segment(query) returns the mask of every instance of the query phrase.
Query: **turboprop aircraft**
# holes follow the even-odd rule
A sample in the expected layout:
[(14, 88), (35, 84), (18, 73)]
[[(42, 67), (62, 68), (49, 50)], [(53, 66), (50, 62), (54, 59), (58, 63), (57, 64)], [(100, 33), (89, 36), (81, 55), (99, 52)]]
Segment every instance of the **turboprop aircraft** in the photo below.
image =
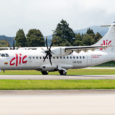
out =
[(46, 40), (46, 47), (20, 48), (17, 49), (3, 50), (0, 51), (0, 69), (3, 70), (32, 70), (32, 69), (36, 70), (41, 71), (43, 75), (47, 75), (49, 71), (59, 71), (60, 75), (66, 75), (68, 69), (73, 69), (84, 68), (90, 66), (94, 66), (106, 62), (110, 61), (115, 60), (115, 22), (113, 22), (110, 26), (110, 28), (106, 35), (95, 44), (90, 46), (82, 46), (56, 47), (52, 47), (52, 43), (49, 48), (48, 46), (47, 39)]

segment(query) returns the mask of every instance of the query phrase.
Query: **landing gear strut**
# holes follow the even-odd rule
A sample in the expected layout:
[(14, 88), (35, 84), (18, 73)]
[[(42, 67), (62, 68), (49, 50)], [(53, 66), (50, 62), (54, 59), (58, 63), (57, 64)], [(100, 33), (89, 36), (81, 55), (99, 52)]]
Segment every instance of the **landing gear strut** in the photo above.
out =
[(3, 73), (5, 73), (5, 69), (3, 69)]
[(66, 75), (67, 73), (67, 72), (63, 70), (59, 70), (60, 75)]
[(46, 71), (41, 71), (42, 75), (48, 75), (48, 72)]

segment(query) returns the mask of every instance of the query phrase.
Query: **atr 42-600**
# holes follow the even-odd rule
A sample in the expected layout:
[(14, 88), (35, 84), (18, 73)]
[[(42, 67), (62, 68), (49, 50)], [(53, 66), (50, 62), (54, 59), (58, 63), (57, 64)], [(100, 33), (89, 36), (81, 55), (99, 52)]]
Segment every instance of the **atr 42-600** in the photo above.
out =
[(42, 74), (47, 75), (49, 71), (59, 71), (60, 75), (66, 75), (68, 69), (83, 68), (90, 66), (94, 66), (106, 62), (110, 61), (115, 60), (115, 22), (110, 25), (110, 28), (106, 35), (95, 44), (91, 46), (81, 46), (63, 47), (52, 47), (52, 43), (50, 47), (48, 47), (46, 39), (46, 47), (27, 48), (19, 48), (18, 50), (14, 49), (15, 50), (1, 50), (0, 53), (0, 69), (3, 70), (26, 70), (28, 69), (33, 70), (31, 69), (37, 70), (42, 72)]

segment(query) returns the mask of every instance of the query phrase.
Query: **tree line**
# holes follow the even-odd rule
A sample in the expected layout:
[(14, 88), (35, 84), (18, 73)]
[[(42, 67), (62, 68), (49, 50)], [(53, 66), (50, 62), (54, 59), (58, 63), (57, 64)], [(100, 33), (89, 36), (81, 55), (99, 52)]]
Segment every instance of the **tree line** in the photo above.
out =
[[(61, 20), (57, 25), (57, 26), (53, 33), (52, 38), (53, 46), (74, 46), (87, 45), (91, 45), (95, 43), (101, 38), (102, 38), (101, 34), (97, 32), (96, 34), (94, 33), (92, 29), (89, 28), (85, 34), (75, 33), (74, 32), (70, 26), (69, 28), (69, 24), (64, 20)], [(45, 40), (43, 35), (39, 29), (30, 29), (27, 34), (26, 36), (23, 30), (24, 29), (19, 29), (16, 34), (15, 41), (16, 39), (16, 46), (19, 47), (36, 47), (45, 46)]]

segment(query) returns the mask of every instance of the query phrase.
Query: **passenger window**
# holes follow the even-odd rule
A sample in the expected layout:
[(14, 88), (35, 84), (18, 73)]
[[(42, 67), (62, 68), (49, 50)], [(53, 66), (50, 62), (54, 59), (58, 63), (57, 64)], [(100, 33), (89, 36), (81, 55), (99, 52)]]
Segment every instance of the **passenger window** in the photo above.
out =
[(58, 60), (58, 57), (57, 58)]
[(62, 58), (65, 59), (65, 57)]
[(38, 57), (35, 58), (38, 59)]
[(80, 57), (77, 56), (76, 58), (78, 59)]
[(81, 60), (81, 55), (80, 58)]
[(68, 59), (69, 59), (68, 55), (67, 58)]
[(40, 58), (41, 60), (41, 57)]
[(31, 57), (28, 58), (31, 59)]
[(1, 54), (2, 57), (5, 57), (5, 54)]
[(61, 55), (60, 58), (61, 59), (62, 59)]
[(75, 56), (73, 56), (73, 59), (75, 59)]
[(8, 53), (7, 55), (6, 53), (6, 57), (9, 57)]
[(71, 55), (70, 58), (71, 59), (72, 59)]
[(85, 59), (85, 56), (83, 56), (83, 59)]

